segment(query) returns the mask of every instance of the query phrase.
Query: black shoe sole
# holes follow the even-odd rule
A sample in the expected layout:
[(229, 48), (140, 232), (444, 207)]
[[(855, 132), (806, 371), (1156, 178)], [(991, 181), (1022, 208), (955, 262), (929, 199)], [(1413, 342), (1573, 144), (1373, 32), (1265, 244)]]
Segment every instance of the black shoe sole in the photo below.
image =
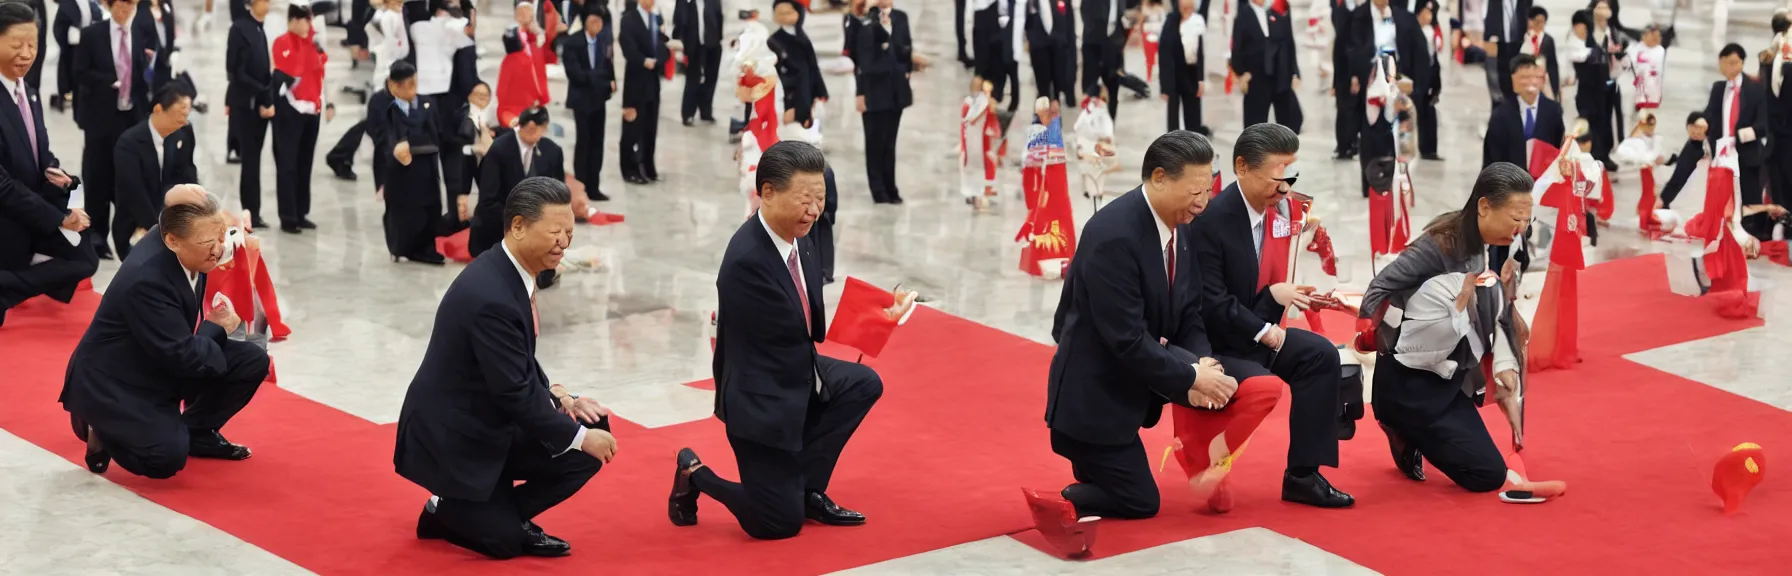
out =
[(697, 524), (696, 506), (697, 492), (690, 476), (685, 470), (702, 463), (688, 447), (680, 450), (675, 458), (675, 475), (672, 489), (668, 502), (668, 513), (670, 521), (676, 526), (691, 526)]
[(846, 527), (861, 526), (866, 523), (866, 519), (825, 519), (819, 516), (805, 514), (807, 519), (824, 525)]

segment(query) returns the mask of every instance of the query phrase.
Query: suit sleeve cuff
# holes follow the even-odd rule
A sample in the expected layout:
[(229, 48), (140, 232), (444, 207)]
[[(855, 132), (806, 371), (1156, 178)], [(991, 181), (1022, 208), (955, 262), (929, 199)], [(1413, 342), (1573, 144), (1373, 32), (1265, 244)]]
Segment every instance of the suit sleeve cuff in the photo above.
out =
[(582, 444), (587, 434), (588, 429), (583, 426), (578, 426), (570, 444), (566, 449), (555, 455), (558, 456), (577, 450)]
[(1261, 341), (1264, 336), (1270, 331), (1272, 325), (1266, 322), (1261, 329), (1257, 332), (1253, 338), (1253, 341)]

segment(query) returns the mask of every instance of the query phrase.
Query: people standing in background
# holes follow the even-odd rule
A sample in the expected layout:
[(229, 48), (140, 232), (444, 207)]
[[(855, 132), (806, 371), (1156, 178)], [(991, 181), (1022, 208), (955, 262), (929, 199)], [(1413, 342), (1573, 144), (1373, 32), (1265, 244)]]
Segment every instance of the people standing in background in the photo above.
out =
[(815, 144), (820, 132), (818, 113), (830, 97), (813, 45), (804, 28), (806, 17), (806, 10), (794, 0), (777, 0), (774, 6), (774, 19), (780, 27), (768, 38), (767, 45), (777, 57), (777, 70), (784, 97), (781, 107), (780, 125), (796, 125), (806, 130), (810, 143)]
[(1131, 27), (1124, 16), (1137, 7), (1137, 0), (1084, 0), (1080, 7), (1082, 26), (1082, 90), (1085, 98), (1107, 95), (1115, 96), (1107, 99), (1109, 117), (1117, 121), (1118, 103), (1118, 92), (1121, 86), (1125, 60), (1125, 47)]
[[(36, 16), (36, 45), (39, 50), (48, 51), (47, 36), (50, 28), (47, 7), (45, 0), (24, 0)], [(38, 96), (41, 85), (45, 58), (34, 58), (24, 78), (31, 91), (31, 96)]]
[(1600, 121), (1591, 124), (1595, 136), (1595, 155), (1604, 165), (1608, 173), (1616, 170), (1616, 164), (1610, 158), (1610, 152), (1616, 145), (1625, 125), (1622, 109), (1623, 97), (1616, 78), (1622, 68), (1623, 58), (1630, 44), (1617, 24), (1611, 18), (1613, 11), (1610, 4), (1613, 0), (1594, 0), (1591, 6), (1592, 19), (1589, 41), (1599, 47), (1604, 56), (1605, 74), (1603, 84), (1589, 84), (1583, 80), (1580, 85), (1580, 91), (1603, 91), (1603, 96), (1597, 108), (1578, 108), (1577, 113), (1582, 117), (1600, 116)]
[(668, 36), (662, 31), (662, 19), (654, 10), (656, 0), (638, 0), (634, 8), (620, 19), (619, 43), (625, 62), (622, 108), (623, 127), (619, 149), (623, 180), (633, 184), (644, 184), (661, 179), (655, 161), (661, 91), (661, 68), (672, 56)]
[[(57, 93), (51, 96), (51, 105), (59, 111), (72, 104), (78, 83), (74, 71), (77, 50), (81, 43), (83, 30), (106, 17), (99, 0), (58, 0), (59, 8), (52, 25), (54, 38), (60, 50), (57, 69)], [(44, 60), (42, 54), (47, 54), (47, 47), (37, 60)], [(40, 19), (44, 13), (39, 12)]]
[(1526, 28), (1533, 0), (1485, 0), (1484, 35), (1485, 39), (1480, 48), (1488, 55), (1488, 62), (1484, 63), (1491, 106), (1496, 107), (1514, 92), (1511, 83), (1511, 71), (1507, 66), (1520, 51), (1519, 47)]
[[(447, 24), (450, 43), (456, 47), (453, 56), (451, 79), (448, 91), (437, 104), (444, 116), (442, 128), (451, 132), (459, 127), (459, 118), (464, 117), (472, 94), (479, 86), (485, 86), (484, 99), (478, 106), (482, 118), (490, 110), (491, 90), (479, 77), (477, 47), (474, 42), (475, 32), (474, 21), (469, 11), (468, 17), (452, 20)], [(444, 186), (450, 198), (470, 194), (477, 167), (476, 159), (464, 151), (461, 145), (443, 146), (441, 157), (444, 175)], [(490, 121), (495, 123), (495, 115)]]
[[(547, 109), (536, 106), (519, 115), (515, 129), (498, 132), (480, 164), (478, 205), (470, 210), (472, 214), (468, 248), (470, 253), (476, 256), (502, 241), (505, 233), (505, 207), (511, 191), (526, 179), (539, 176), (565, 181), (564, 152), (546, 133), (550, 120)], [(545, 284), (551, 283), (550, 275), (543, 278)], [(457, 202), (464, 201), (465, 197), (460, 197)]]
[(1414, 58), (1416, 70), (1404, 71), (1413, 79), (1414, 89), (1411, 97), (1414, 102), (1420, 155), (1424, 160), (1439, 161), (1444, 160), (1438, 153), (1438, 125), (1437, 106), (1442, 90), (1442, 60), (1445, 56), (1445, 37), (1438, 19), (1440, 15), (1438, 2), (1434, 0), (1420, 0), (1420, 9), (1415, 15), (1420, 27), (1421, 39), (1425, 46), (1418, 57)]
[[(1236, 74), (1244, 95), (1243, 114), (1245, 126), (1268, 122), (1271, 109), (1275, 112), (1276, 122), (1298, 133), (1303, 123), (1303, 116), (1297, 92), (1300, 84), (1300, 73), (1290, 20), (1287, 16), (1269, 8), (1265, 0), (1248, 0), (1235, 21), (1232, 40), (1231, 67)], [(1347, 70), (1338, 70), (1336, 74), (1345, 74)]]
[(1767, 89), (1767, 95), (1774, 104), (1770, 108), (1775, 111), (1770, 120), (1772, 139), (1769, 180), (1773, 202), (1783, 206), (1792, 206), (1792, 82), (1788, 82), (1788, 78), (1792, 78), (1792, 36), (1788, 35), (1788, 14), (1783, 12), (1776, 15), (1773, 21), (1776, 41), (1771, 48), (1773, 57), (1763, 65), (1768, 69), (1762, 73), (1760, 80)]
[(545, 46), (545, 35), (535, 20), (533, 4), (520, 1), (513, 12), (513, 24), (502, 37), (506, 54), (501, 63), (498, 81), (498, 118), (501, 124), (507, 125), (525, 109), (551, 102), (541, 51), (551, 49)]
[(679, 0), (674, 11), (672, 36), (679, 39), (685, 47), (686, 63), (685, 84), (680, 117), (685, 126), (690, 126), (698, 119), (709, 125), (715, 122), (712, 110), (722, 52), (722, 33), (723, 25), (722, 0)]
[(378, 113), (379, 126), (369, 130), (375, 137), (375, 154), (388, 158), (384, 163), (386, 173), (379, 194), (385, 205), (383, 220), (387, 248), (395, 263), (402, 259), (425, 264), (442, 265), (446, 261), (435, 247), (437, 225), (442, 214), (442, 189), (439, 177), (439, 124), (433, 100), (417, 93), (416, 67), (403, 61), (393, 65), (388, 74), (387, 89), (392, 98), (391, 105)]
[(1020, 96), (1017, 60), (1026, 25), (1024, 21), (1027, 13), (1016, 4), (1027, 0), (975, 0), (972, 6), (975, 11), (972, 33), (973, 41), (972, 55), (976, 62), (976, 75), (994, 84), (991, 95), (999, 102), (1006, 100), (1011, 113), (1019, 108)]
[(324, 101), (325, 65), (329, 59), (317, 39), (312, 11), (306, 5), (291, 5), (288, 10), (287, 32), (273, 42), (275, 90), (280, 94), (274, 99), (273, 140), (276, 171), (277, 210), (282, 233), (297, 234), (317, 227), (308, 218), (311, 200), (311, 182), (321, 115), (325, 120), (334, 118), (334, 106)]
[[(1740, 45), (1732, 43), (1723, 47), (1719, 54), (1719, 70), (1723, 79), (1713, 83), (1704, 116), (1718, 122), (1707, 138), (1714, 150), (1719, 139), (1733, 138), (1738, 157), (1739, 193), (1742, 203), (1737, 209), (1764, 204), (1761, 172), (1767, 157), (1767, 139), (1771, 133), (1773, 103), (1764, 85), (1742, 73), (1747, 53)], [(1770, 240), (1774, 224), (1771, 216), (1765, 213), (1756, 213), (1742, 218), (1742, 226), (1750, 234), (1761, 240)]]
[(914, 102), (909, 78), (913, 70), (912, 45), (908, 14), (893, 7), (893, 0), (876, 0), (876, 5), (869, 9), (867, 21), (856, 35), (855, 57), (859, 63), (855, 70), (856, 106), (863, 116), (868, 184), (875, 204), (899, 204), (903, 202), (897, 182), (896, 164), (898, 135), (904, 110)]
[[(363, 104), (371, 104), (375, 93), (384, 92), (386, 76), (393, 62), (405, 59), (409, 54), (412, 46), (408, 33), (403, 29), (402, 0), (382, 0), (380, 6), (370, 15), (362, 33), (370, 44), (369, 79), (364, 87), (354, 91), (360, 92)], [(326, 155), (326, 164), (340, 180), (355, 181), (357, 177), (353, 170), (353, 161), (372, 118), (366, 117), (350, 127)], [(379, 174), (377, 165), (374, 174)], [(351, 35), (355, 32), (351, 26)]]
[(226, 47), (226, 67), (229, 77), (225, 100), (231, 139), (240, 162), (239, 191), (242, 207), (249, 212), (253, 228), (264, 229), (269, 225), (261, 218), (261, 160), (270, 120), (275, 115), (272, 70), (268, 39), (263, 27), (271, 0), (248, 0), (247, 16), (233, 21)]
[(1334, 158), (1341, 160), (1349, 160), (1355, 158), (1358, 152), (1356, 135), (1363, 120), (1364, 110), (1360, 80), (1354, 75), (1346, 72), (1357, 68), (1356, 63), (1351, 60), (1350, 46), (1353, 35), (1351, 29), (1354, 14), (1362, 0), (1333, 0), (1330, 11), (1330, 20), (1333, 31), (1331, 58), (1333, 72), (1332, 87), (1336, 109), (1334, 128), (1336, 143)]
[(1545, 68), (1547, 76), (1544, 95), (1552, 100), (1561, 101), (1561, 77), (1554, 38), (1546, 30), (1549, 18), (1548, 10), (1540, 6), (1534, 6), (1529, 10), (1527, 23), (1528, 27), (1522, 40), (1518, 45), (1520, 53), (1536, 57)]
[(1575, 72), (1573, 83), (1579, 86), (1576, 95), (1576, 108), (1582, 118), (1587, 120), (1592, 138), (1592, 155), (1603, 163), (1608, 161), (1610, 151), (1614, 146), (1615, 130), (1610, 124), (1614, 115), (1607, 110), (1615, 105), (1609, 101), (1615, 89), (1607, 89), (1612, 82), (1610, 60), (1616, 56), (1606, 50), (1606, 43), (1600, 41), (1594, 34), (1593, 16), (1589, 10), (1578, 11), (1571, 17), (1573, 37), (1564, 51)]
[(966, 69), (974, 69), (975, 61), (970, 55), (967, 42), (966, 23), (972, 18), (968, 0), (954, 0), (954, 17), (957, 58)]
[[(67, 304), (73, 297), (80, 280), (91, 277), (97, 269), (97, 259), (84, 232), (91, 222), (82, 208), (71, 207), (68, 188), (73, 179), (64, 172), (51, 149), (51, 135), (44, 124), (42, 103), (25, 78), (40, 54), (32, 43), (41, 18), (23, 3), (0, 3), (0, 92), (0, 113), (19, 119), (21, 129), (0, 131), (0, 325), (4, 325), (6, 310), (41, 294)], [(50, 258), (34, 265), (34, 255), (40, 254)]]
[(471, 221), (472, 210), (462, 211), (458, 207), (471, 192), (471, 188), (478, 180), (483, 159), (492, 145), (498, 129), (492, 107), (492, 94), (490, 86), (480, 81), (469, 91), (467, 102), (451, 117), (444, 120), (443, 164), (448, 196), (456, 206), (452, 212), (457, 217), (453, 230), (457, 231), (465, 227), (461, 223)]
[(1553, 147), (1565, 139), (1566, 129), (1563, 110), (1560, 104), (1541, 95), (1544, 77), (1543, 67), (1535, 57), (1521, 54), (1511, 60), (1509, 67), (1512, 71), (1510, 83), (1515, 87), (1515, 97), (1508, 99), (1495, 109), (1490, 116), (1483, 141), (1482, 168), (1501, 162), (1528, 167), (1530, 163), (1529, 141), (1537, 140)]
[(112, 232), (120, 262), (125, 261), (132, 249), (159, 220), (166, 192), (177, 185), (199, 183), (194, 157), (196, 136), (187, 123), (193, 95), (182, 85), (168, 85), (157, 90), (149, 116), (123, 133), (117, 143), (114, 154), (118, 212), (113, 224)]
[(583, 31), (570, 37), (565, 47), (564, 59), (568, 86), (567, 103), (573, 114), (576, 138), (572, 171), (572, 176), (584, 185), (587, 198), (592, 201), (607, 201), (611, 198), (601, 190), (600, 178), (603, 167), (603, 149), (606, 131), (607, 103), (616, 91), (613, 48), (599, 35), (607, 28), (610, 14), (606, 8), (599, 6), (585, 12)]
[(1206, 66), (1203, 36), (1206, 30), (1206, 13), (1207, 3), (1203, 0), (1197, 8), (1197, 0), (1177, 0), (1175, 7), (1169, 14), (1159, 37), (1160, 96), (1167, 104), (1167, 131), (1187, 130), (1207, 136), (1212, 132), (1203, 122), (1203, 99), (1205, 95)]
[[(78, 83), (76, 115), (85, 137), (82, 174), (100, 175), (113, 168), (112, 155), (119, 135), (147, 115), (155, 58), (156, 41), (152, 34), (143, 34), (132, 24), (137, 6), (132, 0), (112, 0), (105, 5), (112, 20), (97, 22), (80, 31), (85, 41), (72, 57), (75, 61), (73, 71)], [(112, 259), (112, 253), (107, 244), (115, 184), (111, 179), (102, 177), (83, 182), (85, 209), (92, 215), (92, 226), (87, 230), (96, 254), (100, 259)]]
[(1022, 0), (1026, 6), (1025, 30), (1028, 50), (1038, 94), (1058, 101), (1062, 107), (1073, 107), (1076, 103), (1077, 43), (1076, 12), (1070, 0)]

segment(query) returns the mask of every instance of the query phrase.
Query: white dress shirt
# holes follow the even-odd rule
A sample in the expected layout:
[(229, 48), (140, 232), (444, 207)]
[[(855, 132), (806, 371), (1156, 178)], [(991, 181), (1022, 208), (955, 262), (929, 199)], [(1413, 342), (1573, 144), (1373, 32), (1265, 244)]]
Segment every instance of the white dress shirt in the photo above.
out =
[(149, 129), (152, 139), (152, 145), (155, 155), (158, 174), (163, 170), (164, 156), (164, 148), (165, 136), (159, 133), (153, 124), (149, 124)]
[[(519, 276), (520, 280), (525, 287), (533, 308), (534, 293), (537, 287), (536, 278), (528, 273), (522, 266), (509, 248), (507, 242), (499, 241), (505, 255), (512, 263)], [(571, 442), (566, 449), (556, 455), (564, 454), (573, 450), (580, 448), (587, 434), (587, 428), (580, 424)], [(539, 322), (539, 318), (535, 318), (531, 321)], [(554, 404), (550, 396), (550, 405)], [(535, 326), (536, 330), (539, 331), (539, 326)], [(556, 406), (556, 411), (560, 408)]]
[[(1736, 78), (1727, 80), (1722, 95), (1722, 119), (1723, 124), (1719, 126), (1720, 134), (1724, 136), (1736, 137), (1735, 133), (1729, 133), (1732, 117), (1740, 112), (1733, 109), (1733, 104), (1739, 103), (1740, 96), (1739, 92), (1741, 78), (1740, 73)], [(1737, 122), (1735, 129), (1739, 132), (1744, 126)], [(1742, 139), (1738, 138), (1739, 144)]]
[[(759, 218), (765, 230), (772, 240), (779, 253), (780, 262), (788, 263), (796, 249), (795, 245), (782, 239), (764, 220), (761, 214)], [(803, 270), (801, 259), (797, 258), (797, 281), (796, 290), (805, 295), (801, 298), (806, 299), (806, 274)], [(817, 369), (815, 373), (816, 384), (815, 389), (819, 393), (822, 386), (822, 381)], [(812, 327), (805, 325), (805, 333)], [(805, 310), (803, 313), (807, 319), (808, 311)]]
[[(1453, 377), (1459, 364), (1451, 358), (1459, 343), (1466, 338), (1473, 357), (1478, 360), (1488, 354), (1481, 339), (1476, 337), (1471, 312), (1472, 308), (1457, 311), (1454, 301), (1461, 291), (1466, 273), (1445, 273), (1427, 280), (1411, 297), (1402, 311), (1399, 337), (1394, 350), (1396, 360), (1410, 368), (1429, 371), (1443, 378)], [(1517, 357), (1503, 329), (1493, 328), (1494, 374), (1518, 369)], [(1505, 298), (1494, 298), (1499, 308), (1504, 308)], [(1496, 309), (1496, 317), (1504, 311)]]
[(1391, 4), (1387, 9), (1372, 9), (1372, 14), (1375, 18), (1373, 23), (1374, 29), (1374, 37), (1378, 50), (1384, 52), (1397, 52), (1398, 48), (1396, 40), (1397, 30), (1392, 14)]
[(519, 154), (520, 152), (522, 166), (525, 176), (528, 175), (531, 168), (535, 147), (526, 143), (520, 139), (520, 134), (513, 133), (519, 147)]

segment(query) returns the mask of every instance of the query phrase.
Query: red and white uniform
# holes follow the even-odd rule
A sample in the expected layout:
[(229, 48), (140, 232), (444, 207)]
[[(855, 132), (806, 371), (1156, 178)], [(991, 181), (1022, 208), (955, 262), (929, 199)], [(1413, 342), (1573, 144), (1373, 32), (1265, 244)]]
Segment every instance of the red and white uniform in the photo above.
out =
[(759, 200), (754, 188), (759, 159), (765, 150), (779, 141), (778, 126), (779, 113), (778, 104), (783, 99), (783, 89), (777, 73), (777, 56), (765, 45), (770, 33), (756, 21), (748, 21), (737, 39), (731, 69), (738, 71), (736, 95), (754, 107), (742, 136), (737, 153), (740, 178), (739, 188), (747, 202), (746, 216), (750, 217), (758, 208)]
[[(1026, 244), (1021, 253), (1019, 268), (1032, 275), (1053, 279), (1061, 278), (1075, 250), (1075, 221), (1069, 198), (1066, 168), (1067, 158), (1062, 135), (1062, 117), (1055, 117), (1047, 124), (1034, 123), (1029, 128), (1023, 163), (1022, 180), (1028, 215), (1015, 240)], [(1049, 107), (1049, 100), (1040, 98), (1040, 108)]]
[(982, 196), (994, 196), (998, 162), (996, 146), (1000, 139), (999, 124), (987, 93), (979, 91), (965, 98), (961, 108), (960, 138), (961, 166), (961, 192), (967, 199)]
[(1113, 122), (1107, 111), (1106, 103), (1098, 98), (1086, 98), (1083, 102), (1074, 128), (1076, 144), (1075, 151), (1084, 195), (1093, 198), (1105, 197), (1105, 173), (1119, 162), (1116, 153)]
[(1630, 46), (1625, 58), (1625, 64), (1632, 72), (1635, 91), (1635, 109), (1658, 109), (1663, 97), (1663, 74), (1665, 70), (1665, 48), (1660, 46), (1651, 47), (1638, 43)]

